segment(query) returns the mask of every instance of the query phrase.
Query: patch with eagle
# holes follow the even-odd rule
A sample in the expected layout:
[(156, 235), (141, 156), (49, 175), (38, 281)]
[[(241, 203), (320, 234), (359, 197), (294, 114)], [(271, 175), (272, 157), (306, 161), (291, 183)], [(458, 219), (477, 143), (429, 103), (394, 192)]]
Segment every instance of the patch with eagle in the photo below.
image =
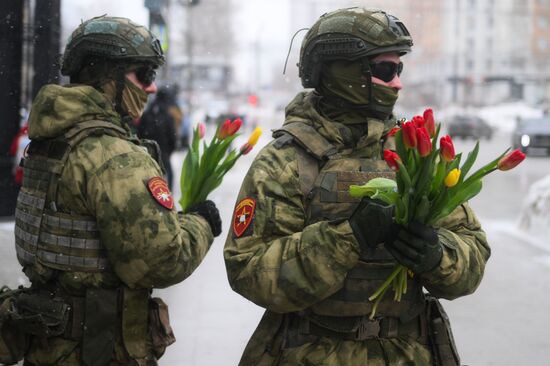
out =
[(147, 187), (154, 199), (161, 205), (166, 208), (171, 210), (174, 206), (174, 200), (166, 182), (163, 178), (157, 176), (148, 180)]
[(256, 205), (256, 200), (250, 197), (246, 197), (237, 203), (233, 216), (232, 225), (233, 233), (238, 237), (242, 236), (253, 221), (254, 212)]

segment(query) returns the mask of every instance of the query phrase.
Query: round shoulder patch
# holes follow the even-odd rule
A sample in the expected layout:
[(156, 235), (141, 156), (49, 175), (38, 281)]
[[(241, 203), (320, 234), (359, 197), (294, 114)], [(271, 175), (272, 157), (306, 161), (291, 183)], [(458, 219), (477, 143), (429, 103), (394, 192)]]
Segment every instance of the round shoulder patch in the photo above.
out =
[(256, 204), (255, 198), (246, 197), (237, 203), (234, 213), (232, 223), (232, 228), (234, 233), (237, 237), (241, 237), (248, 227), (249, 227), (253, 220), (254, 212)]
[(162, 177), (157, 176), (150, 179), (147, 183), (147, 187), (150, 192), (155, 200), (161, 205), (166, 208), (171, 210), (174, 206), (174, 202), (173, 197), (170, 191), (166, 182)]

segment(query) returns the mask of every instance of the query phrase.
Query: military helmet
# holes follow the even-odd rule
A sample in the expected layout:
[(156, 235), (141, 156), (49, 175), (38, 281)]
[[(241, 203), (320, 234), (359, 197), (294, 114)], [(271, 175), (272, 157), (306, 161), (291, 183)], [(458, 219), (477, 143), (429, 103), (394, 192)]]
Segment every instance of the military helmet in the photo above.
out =
[(87, 58), (92, 58), (135, 63), (149, 63), (156, 67), (164, 64), (164, 57), (159, 40), (146, 28), (133, 22), (127, 18), (100, 16), (88, 20), (82, 23), (70, 36), (63, 55), (61, 73), (70, 76), (78, 74)]
[(412, 38), (406, 27), (398, 18), (380, 10), (373, 10), (357, 7), (338, 10), (322, 15), (314, 25), (308, 31), (302, 42), (299, 65), (299, 74), (304, 88), (314, 88), (318, 86), (322, 64), (327, 61), (342, 59), (351, 61), (388, 52), (396, 52), (402, 55), (409, 53), (413, 44)]

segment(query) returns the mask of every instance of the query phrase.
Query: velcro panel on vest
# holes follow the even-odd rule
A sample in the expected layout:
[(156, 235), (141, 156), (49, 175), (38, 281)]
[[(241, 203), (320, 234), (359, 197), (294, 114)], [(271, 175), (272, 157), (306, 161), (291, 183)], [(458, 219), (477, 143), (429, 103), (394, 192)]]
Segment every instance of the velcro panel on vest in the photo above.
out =
[(274, 131), (272, 136), (277, 137), (283, 132), (286, 132), (293, 136), (299, 145), (306, 149), (307, 152), (319, 160), (326, 160), (328, 157), (337, 153), (336, 147), (330, 143), (312, 127), (303, 123), (297, 122), (284, 125), (282, 128)]
[(349, 193), (349, 187), (352, 185), (362, 185), (374, 178), (381, 177), (391, 179), (395, 179), (395, 173), (389, 169), (384, 161), (380, 160), (348, 158), (336, 156), (328, 160), (321, 169), (314, 184), (316, 195), (311, 198), (308, 211), (310, 214), (309, 223), (317, 222), (321, 220), (333, 220), (343, 218), (347, 218), (352, 214), (361, 199), (352, 197)]
[(349, 193), (349, 187), (352, 185), (362, 185), (374, 178), (381, 177), (391, 179), (395, 178), (395, 174), (391, 172), (373, 172), (353, 171), (329, 172), (324, 173), (320, 183), (320, 188), (323, 188), (320, 192), (320, 202), (359, 202), (361, 198), (352, 197)]
[(148, 320), (149, 300), (150, 296), (149, 291), (145, 289), (135, 290), (124, 288), (123, 293), (122, 320), (122, 333), (124, 345), (129, 355), (135, 359), (144, 359), (148, 354), (149, 350), (147, 346), (148, 328)]

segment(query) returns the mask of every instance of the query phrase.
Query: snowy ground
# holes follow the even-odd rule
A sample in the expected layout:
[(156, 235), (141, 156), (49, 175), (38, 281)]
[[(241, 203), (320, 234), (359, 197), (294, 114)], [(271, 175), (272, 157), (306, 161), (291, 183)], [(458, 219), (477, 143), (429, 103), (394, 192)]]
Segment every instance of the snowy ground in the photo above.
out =
[[(445, 304), (450, 317), (463, 364), (472, 366), (505, 365), (548, 365), (550, 357), (550, 283), (547, 279), (550, 268), (550, 243), (547, 236), (539, 237), (536, 230), (528, 235), (518, 227), (520, 213), (532, 184), (550, 174), (550, 158), (529, 158), (519, 168), (506, 173), (495, 173), (486, 179), (484, 190), (471, 203), (485, 228), (493, 251), (482, 284), (474, 294)], [(194, 365), (199, 366), (222, 365), (236, 365), (247, 341), (264, 311), (232, 291), (227, 282), (222, 252), (234, 203), (241, 180), (252, 160), (255, 150), (251, 156), (244, 157), (228, 175), (222, 185), (211, 197), (219, 206), (224, 223), (224, 232), (215, 242), (203, 263), (191, 277), (179, 285), (154, 293), (165, 299), (170, 306), (171, 318), (177, 341), (160, 361), (160, 365)], [(0, 224), (0, 283), (15, 286), (23, 281), (14, 253), (13, 234), (13, 221), (9, 220)], [(483, 163), (495, 156), (509, 144), (509, 136), (504, 132), (499, 134), (491, 141), (482, 143), (479, 162)], [(457, 151), (470, 151), (474, 142), (457, 142)], [(184, 156), (180, 152), (173, 157), (174, 167), (179, 167)], [(267, 130), (260, 143), (266, 143), (269, 134)]]

